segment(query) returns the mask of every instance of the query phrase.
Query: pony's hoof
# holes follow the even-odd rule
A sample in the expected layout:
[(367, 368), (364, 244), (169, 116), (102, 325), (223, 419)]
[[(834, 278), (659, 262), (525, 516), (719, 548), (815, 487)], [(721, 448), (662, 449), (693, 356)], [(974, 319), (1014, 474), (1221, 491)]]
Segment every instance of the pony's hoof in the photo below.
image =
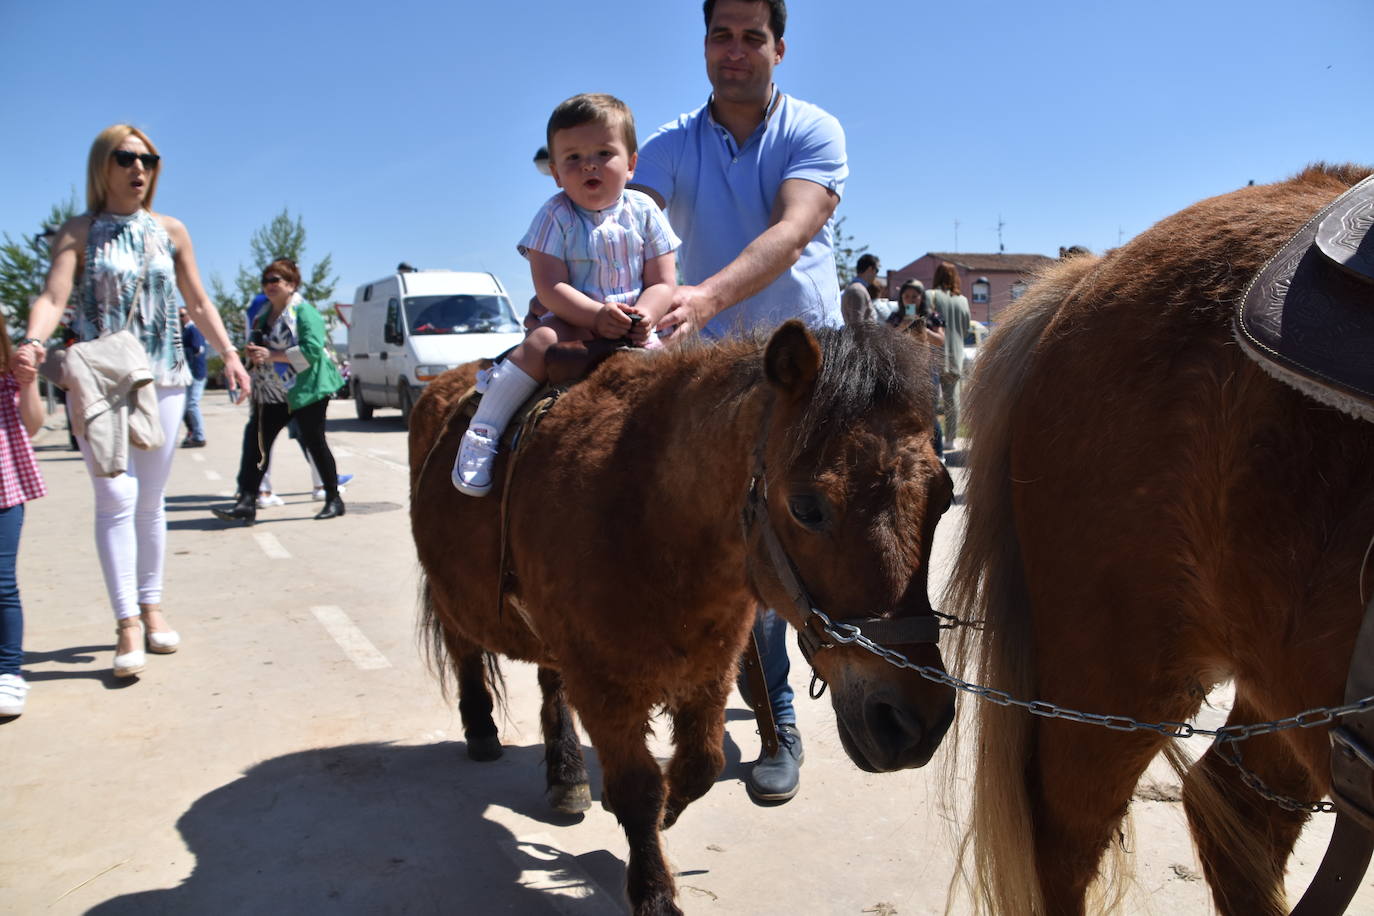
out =
[(493, 735), (478, 737), (468, 737), (467, 742), (467, 755), (472, 760), (482, 762), (494, 761), (503, 755), (503, 750), (498, 736)]
[(572, 785), (555, 785), (550, 787), (550, 804), (555, 811), (567, 815), (575, 815), (583, 813), (590, 809), (592, 803), (589, 786), (584, 782)]

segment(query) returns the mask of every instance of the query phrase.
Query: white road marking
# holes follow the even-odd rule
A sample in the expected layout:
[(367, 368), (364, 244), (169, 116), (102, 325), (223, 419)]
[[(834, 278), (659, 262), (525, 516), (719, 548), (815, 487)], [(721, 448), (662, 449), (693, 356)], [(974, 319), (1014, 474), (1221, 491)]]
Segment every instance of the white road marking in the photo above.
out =
[(206, 479), (210, 481), (217, 481), (223, 479), (221, 475), (216, 471), (207, 468), (204, 472)]
[(540, 891), (554, 910), (565, 916), (618, 916), (624, 912), (617, 895), (607, 894), (579, 865), (575, 857), (561, 850), (548, 834), (527, 834), (498, 844), (521, 871), (517, 880), (522, 887)]
[(274, 535), (264, 532), (257, 532), (252, 535), (267, 557), (274, 559), (291, 559), (292, 555), (280, 542)]
[(349, 449), (342, 447), (336, 447), (331, 444), (331, 453), (337, 458), (349, 458), (353, 457), (353, 453)]
[(192, 460), (199, 463), (202, 463), (206, 460), (204, 456), (198, 453), (194, 453), (190, 456)]
[(391, 667), (391, 663), (366, 637), (356, 626), (342, 609), (336, 606), (312, 606), (311, 611), (357, 667), (362, 670), (375, 670)]
[(375, 454), (368, 453), (360, 456), (390, 469), (407, 474), (409, 473), (409, 465), (396, 462), (379, 456)]

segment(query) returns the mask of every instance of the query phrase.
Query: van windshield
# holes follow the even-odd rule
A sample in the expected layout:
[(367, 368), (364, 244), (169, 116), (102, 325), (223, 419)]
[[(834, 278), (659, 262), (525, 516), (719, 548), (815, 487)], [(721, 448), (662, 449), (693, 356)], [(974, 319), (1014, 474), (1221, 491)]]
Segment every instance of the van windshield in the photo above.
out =
[(521, 327), (507, 298), (499, 295), (459, 295), (411, 296), (404, 301), (412, 335), (436, 335), (482, 333), (508, 333), (521, 331)]

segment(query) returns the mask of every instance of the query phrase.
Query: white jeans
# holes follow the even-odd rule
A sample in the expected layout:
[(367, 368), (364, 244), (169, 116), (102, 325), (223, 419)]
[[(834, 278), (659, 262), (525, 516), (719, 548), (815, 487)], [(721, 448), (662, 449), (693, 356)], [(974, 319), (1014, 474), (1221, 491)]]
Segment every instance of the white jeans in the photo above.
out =
[(107, 590), (117, 621), (139, 615), (139, 604), (160, 604), (162, 591), (166, 543), (165, 490), (177, 444), (177, 434), (185, 409), (186, 391), (184, 387), (156, 387), (160, 422), (166, 438), (162, 449), (150, 451), (130, 447), (128, 472), (113, 478), (94, 475), (89, 445), (83, 435), (76, 438), (92, 480), (95, 496), (95, 540)]

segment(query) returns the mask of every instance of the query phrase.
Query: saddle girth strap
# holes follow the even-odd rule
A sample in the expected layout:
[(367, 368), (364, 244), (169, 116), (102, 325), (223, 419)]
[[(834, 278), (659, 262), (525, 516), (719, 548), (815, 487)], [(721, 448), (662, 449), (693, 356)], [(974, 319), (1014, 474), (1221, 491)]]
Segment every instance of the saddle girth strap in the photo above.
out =
[(755, 633), (751, 630), (749, 641), (741, 658), (752, 707), (757, 723), (762, 746), (765, 756), (771, 757), (777, 753), (779, 745), (776, 723), (774, 718), (765, 674), (763, 668), (761, 650)]
[(563, 387), (547, 388), (536, 394), (528, 406), (523, 408), (519, 414), (520, 420), (506, 447), (505, 472), (500, 505), (500, 537), (497, 585), (497, 613), (500, 620), (504, 609), (504, 597), (511, 587), (509, 565), (509, 503), (513, 480), (522, 444), (526, 436), (532, 433), (545, 414), (551, 409), (563, 392)]
[[(1336, 822), (1326, 853), (1312, 882), (1292, 912), (1292, 916), (1335, 916), (1345, 913), (1367, 870), (1374, 850), (1374, 758), (1369, 749), (1374, 746), (1374, 707), (1344, 717), (1340, 726), (1333, 727), (1330, 731), (1332, 784), (1330, 795), (1337, 809)], [(1351, 660), (1346, 683), (1345, 703), (1354, 703), (1374, 694), (1374, 600), (1373, 596), (1366, 608)]]

